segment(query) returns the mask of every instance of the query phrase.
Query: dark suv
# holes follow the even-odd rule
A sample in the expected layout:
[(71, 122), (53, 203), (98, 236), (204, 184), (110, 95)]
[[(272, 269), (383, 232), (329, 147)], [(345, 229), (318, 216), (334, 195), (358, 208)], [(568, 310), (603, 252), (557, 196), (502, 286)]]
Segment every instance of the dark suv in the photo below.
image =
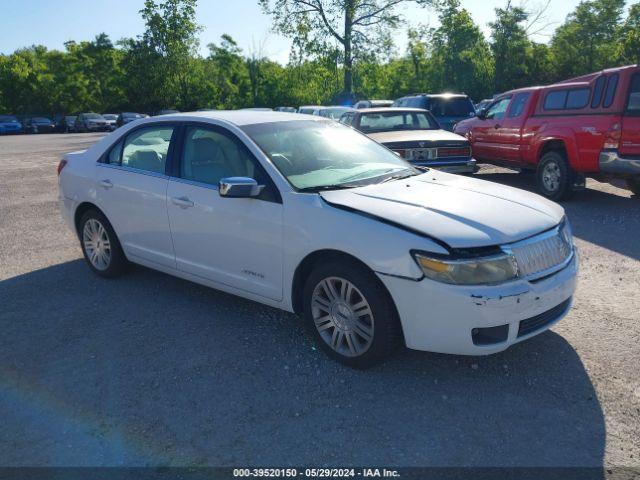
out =
[(474, 116), (476, 112), (474, 105), (470, 98), (464, 94), (427, 94), (421, 93), (400, 98), (394, 101), (393, 107), (408, 107), (429, 110), (438, 121), (442, 128), (446, 130), (452, 131), (456, 123)]

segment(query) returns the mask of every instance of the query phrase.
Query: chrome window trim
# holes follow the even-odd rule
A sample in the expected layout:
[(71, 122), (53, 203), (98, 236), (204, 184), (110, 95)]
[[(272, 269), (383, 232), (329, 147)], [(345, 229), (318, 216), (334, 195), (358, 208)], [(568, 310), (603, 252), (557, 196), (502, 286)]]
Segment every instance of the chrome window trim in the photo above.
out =
[(96, 163), (97, 166), (103, 168), (108, 168), (118, 170), (126, 171), (132, 173), (140, 174), (168, 180), (170, 177), (165, 174), (135, 168), (126, 166), (105, 163), (97, 162)]
[(216, 191), (220, 191), (218, 185), (214, 185), (209, 183), (203, 182), (187, 179), (180, 177), (170, 176), (168, 180), (175, 182), (189, 185), (208, 189)]

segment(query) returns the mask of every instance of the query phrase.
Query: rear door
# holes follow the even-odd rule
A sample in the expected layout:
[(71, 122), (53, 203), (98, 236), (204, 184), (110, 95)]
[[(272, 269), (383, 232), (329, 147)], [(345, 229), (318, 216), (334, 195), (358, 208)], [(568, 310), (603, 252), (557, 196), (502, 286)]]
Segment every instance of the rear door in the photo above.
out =
[(640, 156), (640, 72), (633, 74), (631, 79), (627, 102), (622, 124), (622, 132), (620, 146), (619, 150), (621, 155), (626, 156)]
[(173, 124), (156, 124), (135, 129), (113, 147), (97, 166), (96, 190), (99, 205), (111, 222), (128, 257), (133, 260), (141, 260), (166, 267), (175, 268), (175, 259), (167, 214), (166, 195), (168, 184), (168, 177), (165, 172), (168, 159), (172, 153), (171, 145), (176, 129)]

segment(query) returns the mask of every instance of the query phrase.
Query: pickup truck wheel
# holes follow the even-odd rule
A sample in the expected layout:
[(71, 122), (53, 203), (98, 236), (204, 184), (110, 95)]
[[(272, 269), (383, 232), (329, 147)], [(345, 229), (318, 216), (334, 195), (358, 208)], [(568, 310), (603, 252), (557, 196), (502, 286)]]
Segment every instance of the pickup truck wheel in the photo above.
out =
[(569, 200), (574, 193), (573, 186), (575, 178), (575, 173), (568, 163), (567, 159), (559, 152), (552, 151), (543, 155), (536, 172), (538, 190), (544, 196), (555, 201)]
[(401, 343), (402, 336), (400, 323), (392, 299), (380, 281), (373, 274), (357, 264), (331, 261), (314, 269), (305, 283), (303, 294), (304, 318), (317, 343), (328, 355), (341, 363), (354, 368), (369, 368), (392, 353)]
[(635, 194), (636, 198), (640, 198), (640, 176), (634, 176), (636, 177), (631, 177), (627, 179), (627, 184), (629, 189)]

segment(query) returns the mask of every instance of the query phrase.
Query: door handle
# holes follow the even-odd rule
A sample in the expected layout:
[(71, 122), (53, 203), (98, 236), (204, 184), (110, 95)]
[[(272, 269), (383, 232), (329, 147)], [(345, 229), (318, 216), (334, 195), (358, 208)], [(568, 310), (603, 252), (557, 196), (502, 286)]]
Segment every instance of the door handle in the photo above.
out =
[(184, 197), (172, 197), (171, 200), (174, 205), (178, 206), (183, 209), (189, 208), (194, 206), (194, 202), (192, 201), (188, 198), (183, 196)]
[(100, 180), (99, 184), (102, 188), (107, 189), (109, 189), (113, 187), (113, 183), (110, 180), (106, 179), (101, 181)]
[(494, 128), (497, 129), (501, 128), (501, 125), (499, 124), (495, 124)]

